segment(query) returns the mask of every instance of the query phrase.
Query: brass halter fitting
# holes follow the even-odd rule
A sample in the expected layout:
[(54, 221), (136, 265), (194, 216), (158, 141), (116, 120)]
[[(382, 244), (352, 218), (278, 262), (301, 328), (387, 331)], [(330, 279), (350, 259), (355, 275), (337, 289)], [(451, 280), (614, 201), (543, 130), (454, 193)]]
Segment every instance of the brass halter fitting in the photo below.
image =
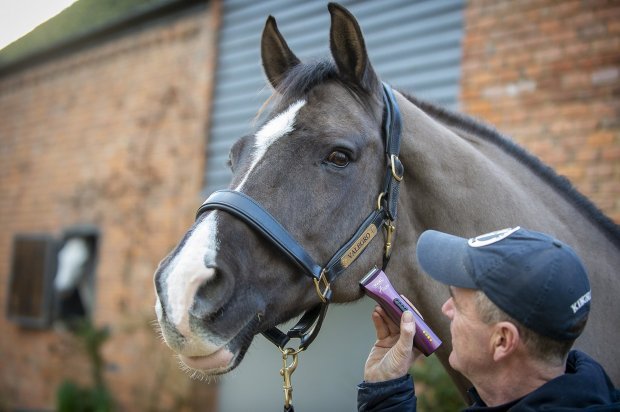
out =
[[(386, 231), (386, 239), (385, 243), (384, 254), (385, 258), (389, 259), (393, 248), (393, 237), (396, 227), (393, 220), (386, 220), (384, 223), (384, 227)], [(387, 193), (383, 192), (378, 195), (377, 201), (377, 210), (380, 210), (382, 207), (382, 202)], [(392, 161), (395, 159), (392, 156)], [(402, 179), (402, 176), (399, 178)], [(394, 167), (392, 170), (394, 171)], [(396, 174), (394, 177), (396, 178)]]
[(386, 194), (386, 192), (381, 192), (383, 193), (380, 193), (377, 199), (377, 210), (381, 210), (382, 206), (382, 201), (384, 197)]
[[(327, 296), (328, 293), (330, 289), (330, 284), (327, 280), (325, 272), (325, 269), (323, 269), (319, 278), (319, 279), (314, 278), (313, 280), (315, 285), (316, 290), (319, 297), (323, 303), (328, 303)], [(321, 284), (322, 282), (324, 288), (322, 292), (321, 290)]]
[[(293, 389), (292, 387), (291, 376), (295, 370), (298, 364), (298, 355), (301, 349), (296, 350), (290, 347), (284, 349), (280, 348), (282, 354), (283, 366), (280, 370), (280, 374), (283, 378), (284, 404), (287, 409), (290, 407), (292, 400), (292, 393)], [(288, 365), (288, 358), (292, 356), (292, 362)]]
[(395, 231), (396, 227), (395, 226), (391, 220), (387, 220), (384, 224), (386, 231), (386, 236), (385, 249), (384, 253), (386, 258), (389, 258), (391, 254), (393, 245), (392, 240), (393, 242), (393, 235)]
[(390, 163), (392, 176), (395, 180), (399, 182), (402, 181), (404, 176), (403, 171), (403, 166), (399, 159), (397, 155), (393, 154), (390, 157)]

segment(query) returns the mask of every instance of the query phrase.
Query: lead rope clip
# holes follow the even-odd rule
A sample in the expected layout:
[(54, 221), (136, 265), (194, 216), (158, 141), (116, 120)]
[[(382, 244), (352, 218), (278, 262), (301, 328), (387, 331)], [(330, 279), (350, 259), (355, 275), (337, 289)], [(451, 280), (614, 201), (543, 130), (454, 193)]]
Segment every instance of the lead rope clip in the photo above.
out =
[[(284, 404), (284, 410), (293, 412), (293, 408), (291, 404), (292, 400), (292, 392), (293, 390), (292, 386), (291, 377), (296, 368), (298, 364), (298, 356), (300, 349), (296, 350), (292, 348), (288, 348), (284, 349), (281, 349), (282, 355), (283, 366), (280, 370), (280, 374), (283, 378)], [(292, 362), (288, 365), (288, 358), (292, 356)]]

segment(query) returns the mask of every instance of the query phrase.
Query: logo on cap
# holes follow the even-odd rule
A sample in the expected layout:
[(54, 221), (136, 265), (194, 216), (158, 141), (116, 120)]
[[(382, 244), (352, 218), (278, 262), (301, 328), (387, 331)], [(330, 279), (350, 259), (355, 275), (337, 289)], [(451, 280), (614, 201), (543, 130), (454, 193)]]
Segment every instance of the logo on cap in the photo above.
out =
[(474, 238), (470, 238), (468, 241), (468, 246), (475, 248), (487, 246), (498, 242), (504, 239), (521, 228), (518, 226), (514, 228), (508, 228), (492, 232), (486, 234), (480, 235)]
[(582, 307), (591, 300), (591, 291), (589, 291), (581, 297), (574, 303), (571, 306), (572, 311), (573, 309), (573, 313), (575, 313)]

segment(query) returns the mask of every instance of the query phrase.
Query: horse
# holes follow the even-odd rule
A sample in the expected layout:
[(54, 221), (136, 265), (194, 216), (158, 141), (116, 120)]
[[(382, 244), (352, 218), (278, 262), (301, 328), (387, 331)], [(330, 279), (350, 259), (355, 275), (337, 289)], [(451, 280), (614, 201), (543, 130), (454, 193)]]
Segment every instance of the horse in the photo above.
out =
[[(296, 254), (258, 230), (252, 220), (232, 208), (202, 207), (195, 222), (155, 271), (156, 312), (163, 339), (189, 369), (209, 376), (227, 373), (239, 365), (257, 333), (264, 333), (277, 342), (278, 336), (302, 338), (301, 350), (315, 337), (317, 328), (308, 327), (325, 301), (344, 303), (362, 299), (363, 293), (358, 283), (370, 267), (388, 264), (387, 272), (394, 286), (414, 303), (444, 343), (436, 354), (461, 390), (469, 383), (449, 367), (447, 359), (451, 349), (449, 323), (439, 310), (450, 294), (447, 289), (422, 272), (415, 259), (416, 242), (422, 231), (433, 229), (467, 237), (515, 226), (546, 232), (574, 247), (589, 271), (593, 303), (587, 327), (574, 346), (588, 352), (604, 366), (616, 385), (620, 384), (620, 330), (609, 323), (619, 313), (620, 279), (616, 274), (620, 261), (620, 229), (565, 179), (498, 131), (465, 115), (449, 111), (393, 90), (394, 105), (386, 97), (386, 89), (370, 63), (361, 29), (353, 14), (333, 2), (328, 7), (331, 16), (330, 39), (331, 59), (302, 63), (289, 47), (271, 15), (266, 21), (261, 40), (261, 58), (266, 77), (273, 90), (264, 119), (254, 133), (241, 137), (230, 150), (229, 165), (233, 174), (228, 193), (255, 208), (287, 233), (287, 241), (304, 250), (302, 255), (326, 268), (336, 252), (355, 240), (368, 213), (395, 199), (399, 217), (379, 226), (373, 237), (390, 243), (389, 264), (384, 243), (370, 239), (335, 280), (316, 274)], [(386, 156), (385, 119), (395, 108), (399, 113), (400, 150), (396, 156)], [(303, 314), (303, 333), (271, 334), (275, 326)], [(383, 189), (391, 171), (400, 184), (392, 200), (385, 198)], [(314, 284), (305, 275), (309, 270), (314, 278)]]
[(61, 248), (58, 253), (58, 265), (54, 281), (54, 290), (58, 299), (58, 316), (64, 320), (71, 320), (82, 317), (90, 318), (93, 310), (94, 302), (93, 281), (92, 277), (88, 275), (88, 265), (92, 263), (92, 251), (86, 238), (78, 236), (74, 236), (67, 239)]

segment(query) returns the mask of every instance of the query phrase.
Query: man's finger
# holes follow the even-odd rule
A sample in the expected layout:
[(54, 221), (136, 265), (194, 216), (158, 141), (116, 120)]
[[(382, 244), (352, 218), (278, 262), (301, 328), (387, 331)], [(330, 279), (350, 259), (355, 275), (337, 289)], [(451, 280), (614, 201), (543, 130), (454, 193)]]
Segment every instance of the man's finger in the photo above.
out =
[(390, 334), (390, 330), (383, 317), (380, 313), (381, 308), (377, 305), (372, 313), (372, 319), (376, 332), (377, 339), (380, 340), (387, 338)]
[(389, 331), (390, 335), (397, 335), (399, 332), (399, 325), (392, 320), (387, 313), (383, 308), (379, 306), (376, 310), (378, 310), (377, 311), (384, 321)]
[(415, 323), (413, 315), (410, 311), (407, 311), (402, 314), (400, 325), (400, 336), (397, 345), (402, 353), (403, 356), (409, 357), (412, 351), (413, 347), (413, 341), (415, 334)]

